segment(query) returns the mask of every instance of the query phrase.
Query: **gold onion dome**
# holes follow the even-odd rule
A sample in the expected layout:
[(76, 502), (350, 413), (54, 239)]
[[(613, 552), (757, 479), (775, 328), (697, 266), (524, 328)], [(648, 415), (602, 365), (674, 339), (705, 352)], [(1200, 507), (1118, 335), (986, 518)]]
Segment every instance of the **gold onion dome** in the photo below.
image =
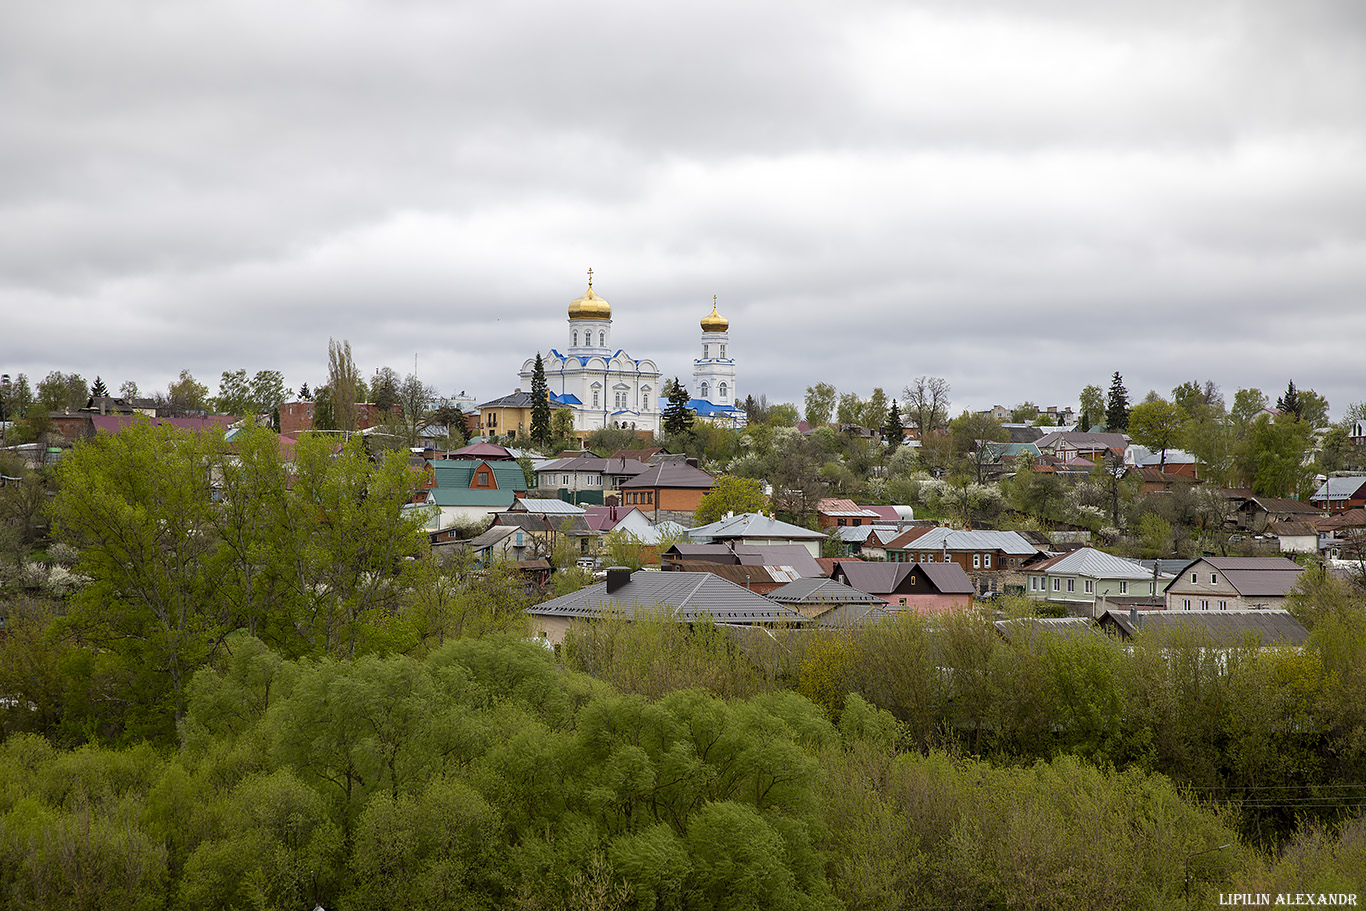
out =
[(716, 299), (714, 295), (713, 311), (707, 316), (702, 318), (700, 323), (701, 329), (705, 332), (724, 332), (728, 330), (728, 320), (720, 315), (717, 311)]
[(570, 320), (583, 319), (611, 319), (611, 313), (610, 304), (594, 292), (592, 286), (592, 278), (590, 269), (588, 289), (585, 294), (571, 302), (568, 309), (568, 316)]

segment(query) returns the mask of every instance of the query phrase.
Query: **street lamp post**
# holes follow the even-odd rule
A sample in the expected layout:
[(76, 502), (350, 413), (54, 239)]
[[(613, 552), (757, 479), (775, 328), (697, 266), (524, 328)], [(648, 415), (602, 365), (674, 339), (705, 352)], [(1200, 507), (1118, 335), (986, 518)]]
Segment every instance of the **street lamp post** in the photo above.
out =
[(1191, 895), (1190, 897), (1192, 879), (1191, 870), (1191, 862), (1193, 858), (1197, 857), (1230, 847), (1232, 843), (1227, 843), (1215, 847), (1191, 854), (1188, 854), (1185, 859), (1185, 875), (1184, 880), (1185, 902), (1187, 911), (1190, 911), (1191, 903)]

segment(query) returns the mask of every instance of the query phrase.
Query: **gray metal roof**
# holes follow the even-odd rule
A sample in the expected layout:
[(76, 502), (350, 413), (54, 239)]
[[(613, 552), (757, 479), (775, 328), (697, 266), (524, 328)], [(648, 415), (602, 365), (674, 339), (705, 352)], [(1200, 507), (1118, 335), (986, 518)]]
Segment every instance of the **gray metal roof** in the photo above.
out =
[(508, 511), (547, 515), (585, 515), (585, 509), (557, 498), (533, 498), (529, 497), (518, 500)]
[(919, 550), (929, 549), (957, 551), (962, 550), (998, 550), (1011, 555), (1033, 555), (1040, 551), (1016, 532), (987, 530), (962, 531), (943, 527), (935, 527), (908, 544), (906, 549)]
[(822, 577), (826, 575), (804, 544), (774, 545), (756, 545), (737, 543), (731, 548), (742, 565), (786, 566), (794, 568), (801, 577)]
[(1282, 597), (1294, 586), (1304, 569), (1290, 559), (1281, 557), (1207, 557), (1190, 563), (1166, 587), (1167, 591), (1181, 581), (1191, 569), (1203, 563), (1223, 574), (1227, 582), (1243, 597)]
[(607, 594), (607, 583), (601, 583), (526, 609), (530, 615), (594, 619), (675, 616), (683, 622), (705, 621), (722, 624), (782, 624), (803, 625), (811, 622), (794, 610), (711, 573), (659, 572), (637, 571), (613, 593)]
[(712, 540), (750, 537), (756, 538), (825, 539), (825, 534), (788, 523), (779, 521), (758, 513), (746, 513), (688, 530), (689, 538), (694, 541), (708, 541)]
[(790, 583), (768, 593), (768, 597), (781, 603), (790, 604), (839, 604), (844, 603), (881, 605), (885, 603), (882, 599), (831, 579), (819, 578), (804, 578)]
[(1366, 476), (1349, 476), (1345, 477), (1328, 477), (1325, 482), (1315, 493), (1312, 498), (1318, 500), (1344, 500), (1348, 499), (1366, 485)]
[(1108, 610), (1101, 618), (1115, 625), (1127, 636), (1150, 634), (1157, 635), (1181, 630), (1194, 631), (1207, 635), (1219, 644), (1237, 645), (1250, 634), (1262, 645), (1301, 645), (1308, 637), (1308, 630), (1285, 610), (1265, 609), (1261, 610), (1206, 610), (1196, 611), (1174, 610), (1142, 611), (1137, 614), (1137, 627), (1133, 624), (1128, 611)]
[(1003, 638), (1011, 642), (1021, 640), (1026, 642), (1039, 639), (1043, 636), (1054, 638), (1073, 638), (1090, 639), (1094, 637), (1101, 637), (1096, 641), (1103, 641), (1104, 637), (1090, 618), (1022, 618), (995, 621), (994, 625)]
[(1148, 580), (1152, 578), (1152, 569), (1145, 569), (1135, 561), (1117, 557), (1093, 548), (1084, 547), (1032, 569), (1049, 573), (1084, 576), (1097, 579)]

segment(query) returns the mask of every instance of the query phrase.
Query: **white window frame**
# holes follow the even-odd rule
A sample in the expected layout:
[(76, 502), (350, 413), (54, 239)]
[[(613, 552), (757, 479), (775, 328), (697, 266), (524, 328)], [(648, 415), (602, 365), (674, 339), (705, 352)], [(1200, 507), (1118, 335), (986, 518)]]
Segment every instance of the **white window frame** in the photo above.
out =
[(1084, 589), (1085, 593), (1090, 594), (1094, 594), (1094, 581), (1089, 579), (1084, 580)]
[(1075, 593), (1075, 579), (1070, 577), (1066, 580), (1067, 582), (1067, 592), (1071, 593)]
[(1055, 576), (1052, 580), (1052, 590), (1056, 592), (1060, 591), (1060, 579)]
[(974, 552), (973, 557), (973, 569), (981, 569), (981, 555)]
[(1121, 581), (1119, 584), (1119, 594), (1128, 594), (1128, 581)]
[(992, 559), (991, 554), (987, 553), (988, 554), (983, 554), (983, 569), (990, 569), (992, 565)]

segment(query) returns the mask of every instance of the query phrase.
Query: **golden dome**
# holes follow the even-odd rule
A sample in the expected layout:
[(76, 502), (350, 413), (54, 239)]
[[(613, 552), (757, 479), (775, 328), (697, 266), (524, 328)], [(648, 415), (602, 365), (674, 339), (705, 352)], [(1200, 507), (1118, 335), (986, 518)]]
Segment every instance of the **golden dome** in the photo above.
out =
[(716, 297), (714, 296), (713, 310), (709, 315), (703, 318), (700, 323), (701, 329), (705, 332), (724, 332), (728, 330), (728, 320), (717, 313)]
[(585, 294), (571, 302), (568, 309), (568, 316), (570, 320), (583, 319), (602, 319), (606, 320), (611, 318), (611, 311), (610, 304), (594, 292), (592, 286), (592, 273), (590, 269), (588, 289)]

